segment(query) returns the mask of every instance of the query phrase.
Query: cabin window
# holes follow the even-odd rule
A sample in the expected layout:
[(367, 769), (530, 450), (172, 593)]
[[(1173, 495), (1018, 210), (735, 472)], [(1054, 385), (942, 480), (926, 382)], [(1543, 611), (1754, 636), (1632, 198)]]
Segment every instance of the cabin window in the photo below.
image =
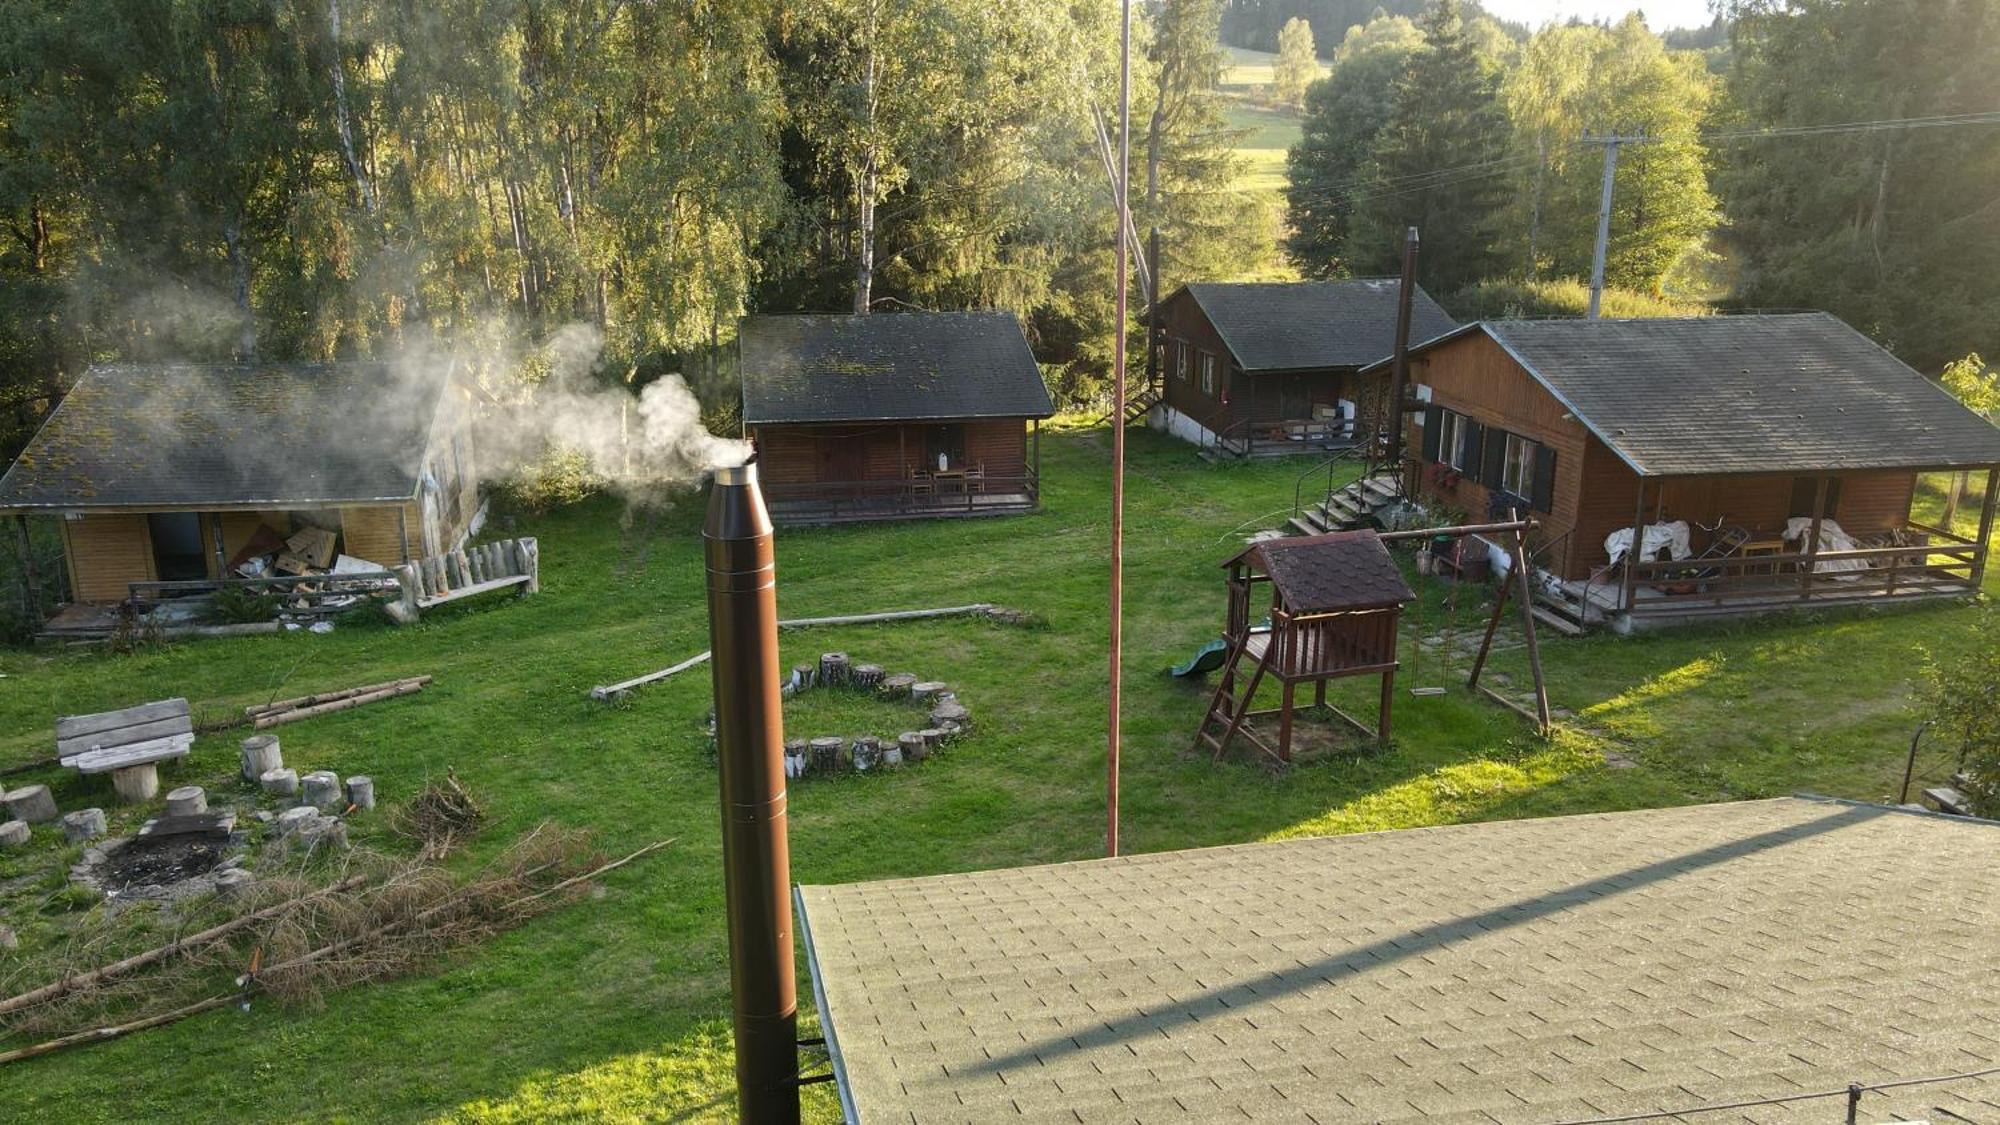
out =
[(1501, 484), (1503, 488), (1516, 496), (1527, 497), (1532, 493), (1536, 443), (1512, 433), (1505, 433)]
[(1175, 340), (1174, 345), (1174, 374), (1179, 380), (1186, 382), (1190, 377), (1190, 344), (1184, 340)]
[(1213, 396), (1216, 390), (1216, 357), (1207, 353), (1202, 353), (1200, 359), (1201, 385), (1202, 393)]
[(1467, 417), (1452, 411), (1441, 411), (1441, 420), (1438, 459), (1454, 469), (1464, 472), (1471, 468), (1467, 455), (1466, 442), (1471, 423)]

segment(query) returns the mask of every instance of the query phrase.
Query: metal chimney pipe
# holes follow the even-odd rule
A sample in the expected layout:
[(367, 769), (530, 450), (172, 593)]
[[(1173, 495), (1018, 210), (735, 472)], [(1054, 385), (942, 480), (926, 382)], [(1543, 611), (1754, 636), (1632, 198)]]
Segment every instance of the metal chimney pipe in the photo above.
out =
[(755, 1125), (794, 1125), (799, 1119), (797, 1012), (788, 846), (773, 535), (754, 464), (716, 470), (704, 528), (717, 743), (720, 766), (726, 906), (730, 944), (737, 1086), (741, 1120)]
[(1403, 480), (1402, 458), (1405, 430), (1405, 416), (1408, 411), (1408, 350), (1412, 325), (1413, 302), (1419, 239), (1418, 227), (1407, 227), (1398, 298), (1398, 308), (1388, 409), (1384, 412), (1389, 428), (1386, 458), (1399, 483)]

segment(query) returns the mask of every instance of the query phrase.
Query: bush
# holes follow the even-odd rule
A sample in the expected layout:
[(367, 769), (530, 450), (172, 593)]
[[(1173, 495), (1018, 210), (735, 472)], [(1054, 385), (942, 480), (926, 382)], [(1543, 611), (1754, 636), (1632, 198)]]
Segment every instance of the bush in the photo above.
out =
[(1925, 683), (1921, 698), (1935, 737), (1954, 750), (1965, 779), (1960, 788), (1970, 800), (1977, 815), (2000, 818), (2000, 709), (1993, 702), (2000, 697), (2000, 608), (1990, 604), (1979, 608), (1968, 651), (1944, 655), (1929, 650), (1925, 654)]
[(245, 587), (225, 586), (213, 595), (206, 617), (213, 624), (247, 624), (267, 622), (276, 618), (279, 605), (278, 598), (268, 593), (260, 593)]
[(502, 497), (510, 505), (522, 511), (539, 514), (590, 498), (606, 488), (607, 479), (595, 469), (587, 455), (579, 450), (551, 450), (540, 459), (524, 467), (513, 477), (500, 486)]
[[(1588, 311), (1589, 286), (1576, 278), (1536, 281), (1485, 280), (1460, 291), (1446, 302), (1448, 309), (1461, 320), (1551, 317), (1581, 317)], [(1654, 295), (1608, 287), (1604, 293), (1601, 310), (1603, 316), (1613, 318), (1671, 317), (1704, 315), (1712, 311), (1705, 305), (1675, 301)]]

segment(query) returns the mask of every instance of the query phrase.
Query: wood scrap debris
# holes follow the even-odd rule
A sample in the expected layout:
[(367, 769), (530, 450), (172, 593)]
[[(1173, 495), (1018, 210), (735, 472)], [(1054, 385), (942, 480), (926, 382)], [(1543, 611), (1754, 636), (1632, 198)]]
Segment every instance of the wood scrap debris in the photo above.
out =
[(430, 674), (304, 696), (246, 707), (244, 712), (257, 730), (417, 692), (434, 680)]
[[(964, 616), (984, 616), (1006, 623), (1019, 623), (1028, 619), (1026, 614), (990, 603), (975, 603), (967, 605), (929, 609), (904, 610), (780, 620), (777, 626), (782, 629), (879, 623)], [(661, 681), (707, 662), (711, 655), (707, 650), (669, 667), (613, 684), (596, 686), (590, 689), (591, 698), (601, 701), (619, 699), (636, 688)]]

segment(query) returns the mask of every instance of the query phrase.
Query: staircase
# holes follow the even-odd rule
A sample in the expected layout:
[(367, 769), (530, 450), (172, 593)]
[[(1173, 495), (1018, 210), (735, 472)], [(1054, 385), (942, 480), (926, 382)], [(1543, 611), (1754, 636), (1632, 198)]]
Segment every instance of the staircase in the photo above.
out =
[(1203, 719), (1197, 730), (1194, 745), (1196, 753), (1207, 749), (1218, 762), (1234, 738), (1240, 734), (1264, 752), (1278, 758), (1257, 734), (1246, 728), (1252, 704), (1267, 667), (1261, 651), (1254, 654), (1255, 664), (1246, 677), (1242, 675), (1241, 662), (1253, 656), (1247, 643), (1232, 643), (1218, 684), (1211, 696)]
[[(1153, 406), (1158, 404), (1164, 399), (1164, 383), (1156, 380), (1132, 392), (1129, 388), (1125, 405), (1124, 424), (1128, 426), (1142, 423)], [(1108, 410), (1098, 420), (1100, 424), (1109, 423), (1116, 410)]]
[(1312, 535), (1364, 526), (1376, 511), (1399, 498), (1395, 473), (1385, 468), (1376, 471), (1327, 494), (1321, 502), (1309, 508), (1298, 508), (1288, 524), (1299, 534)]

